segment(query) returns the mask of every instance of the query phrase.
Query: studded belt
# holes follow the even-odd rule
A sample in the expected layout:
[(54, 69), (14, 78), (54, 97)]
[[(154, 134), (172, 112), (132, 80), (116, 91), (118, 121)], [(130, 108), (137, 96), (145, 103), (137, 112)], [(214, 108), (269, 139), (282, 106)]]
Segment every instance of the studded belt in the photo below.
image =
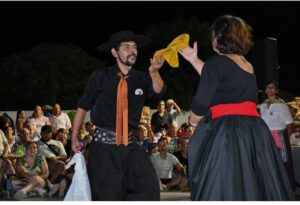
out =
[[(97, 125), (96, 128), (94, 132), (93, 141), (93, 142), (97, 143), (112, 144), (116, 144), (116, 133), (112, 131), (98, 127)], [(128, 133), (128, 142), (129, 144), (133, 143), (134, 135), (134, 134), (133, 130)]]

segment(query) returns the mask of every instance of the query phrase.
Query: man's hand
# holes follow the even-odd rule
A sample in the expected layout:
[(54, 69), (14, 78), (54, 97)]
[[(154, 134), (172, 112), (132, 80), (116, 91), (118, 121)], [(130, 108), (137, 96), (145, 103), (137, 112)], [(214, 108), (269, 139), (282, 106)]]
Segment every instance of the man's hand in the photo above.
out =
[(150, 74), (152, 74), (158, 72), (158, 70), (162, 67), (165, 60), (163, 56), (158, 56), (160, 57), (155, 57), (154, 59), (150, 59), (151, 66), (150, 64), (149, 70)]
[(77, 137), (73, 137), (72, 140), (72, 149), (74, 153), (76, 153), (80, 151), (80, 146), (79, 141)]

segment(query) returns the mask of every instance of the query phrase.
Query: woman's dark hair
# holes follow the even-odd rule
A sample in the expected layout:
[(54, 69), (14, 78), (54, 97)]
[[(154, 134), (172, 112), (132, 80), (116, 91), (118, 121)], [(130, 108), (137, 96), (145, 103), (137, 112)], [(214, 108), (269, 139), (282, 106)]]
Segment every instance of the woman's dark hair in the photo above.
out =
[(268, 85), (272, 84), (275, 85), (277, 91), (278, 89), (279, 91), (279, 83), (277, 81), (273, 80), (270, 80), (272, 81), (268, 81), (265, 85), (265, 89)]
[(16, 114), (16, 118), (15, 122), (17, 122), (19, 118), (20, 113), (24, 111), (25, 112), (24, 110), (18, 110)]
[(211, 27), (211, 32), (213, 36), (211, 37), (216, 37), (217, 44), (216, 47), (221, 53), (226, 54), (234, 54), (243, 55), (247, 54), (253, 45), (252, 36), (252, 30), (251, 26), (247, 24), (244, 20), (238, 17), (230, 15), (224, 15), (217, 18), (213, 23)]

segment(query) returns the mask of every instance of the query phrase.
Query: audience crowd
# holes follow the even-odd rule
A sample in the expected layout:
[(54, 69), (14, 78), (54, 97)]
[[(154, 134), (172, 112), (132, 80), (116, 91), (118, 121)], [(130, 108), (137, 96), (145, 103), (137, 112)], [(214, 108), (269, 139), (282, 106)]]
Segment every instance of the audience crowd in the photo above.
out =
[[(56, 103), (52, 106), (48, 105), (44, 106), (36, 105), (31, 116), (27, 116), (24, 110), (18, 110), (15, 121), (7, 113), (0, 113), (0, 198), (7, 197), (17, 200), (21, 200), (27, 197), (51, 197), (53, 196), (64, 197), (71, 183), (72, 177), (74, 173), (74, 165), (65, 170), (65, 165), (69, 162), (73, 155), (71, 147), (71, 142), (72, 124), (69, 115), (61, 111), (60, 105)], [(188, 166), (188, 142), (194, 131), (194, 127), (185, 122), (179, 125), (178, 117), (181, 113), (181, 109), (172, 98), (166, 101), (160, 101), (157, 106), (157, 112), (151, 113), (151, 108), (146, 106), (143, 109), (139, 124), (135, 132), (135, 142), (143, 147), (153, 164), (160, 182), (160, 191), (171, 190), (185, 191), (189, 189)], [(296, 97), (293, 101), (286, 103), (293, 119), (291, 134), (289, 137), (291, 145), (300, 145), (300, 97)], [(79, 136), (78, 136), (84, 155), (88, 154), (88, 148), (93, 138), (93, 134), (95, 127), (91, 121), (83, 122)]]

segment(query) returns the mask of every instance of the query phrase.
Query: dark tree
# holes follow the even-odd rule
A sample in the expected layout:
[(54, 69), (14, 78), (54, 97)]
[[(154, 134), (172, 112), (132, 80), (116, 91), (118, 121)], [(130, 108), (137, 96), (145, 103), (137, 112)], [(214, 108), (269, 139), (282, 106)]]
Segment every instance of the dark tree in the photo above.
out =
[(88, 77), (92, 71), (97, 69), (103, 65), (103, 63), (97, 59), (91, 56), (81, 48), (73, 45), (61, 45), (57, 44), (53, 45), (45, 44), (41, 44), (36, 46), (30, 51), (20, 53), (3, 58), (0, 65), (1, 74), (0, 81), (0, 93), (1, 97), (0, 106), (1, 110), (33, 109), (36, 104), (44, 105), (45, 104), (52, 104), (55, 102), (59, 102), (64, 109), (74, 109), (77, 101), (82, 93)]

